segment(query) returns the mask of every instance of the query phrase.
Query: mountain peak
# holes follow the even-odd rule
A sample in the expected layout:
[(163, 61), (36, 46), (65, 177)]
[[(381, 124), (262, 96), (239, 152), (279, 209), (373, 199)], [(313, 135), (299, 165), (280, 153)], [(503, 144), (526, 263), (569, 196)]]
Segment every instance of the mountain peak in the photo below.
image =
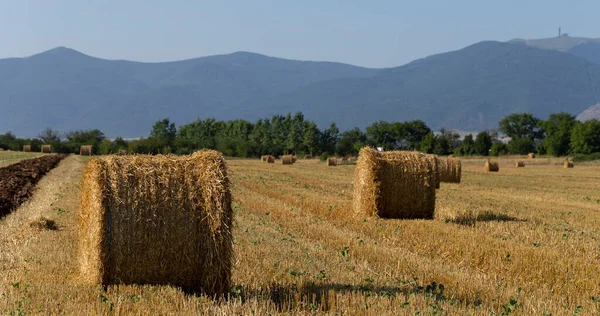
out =
[(29, 57), (50, 56), (58, 56), (70, 58), (84, 57), (91, 58), (91, 57), (82, 53), (78, 51), (67, 47), (61, 46), (59, 46), (37, 54), (31, 56)]

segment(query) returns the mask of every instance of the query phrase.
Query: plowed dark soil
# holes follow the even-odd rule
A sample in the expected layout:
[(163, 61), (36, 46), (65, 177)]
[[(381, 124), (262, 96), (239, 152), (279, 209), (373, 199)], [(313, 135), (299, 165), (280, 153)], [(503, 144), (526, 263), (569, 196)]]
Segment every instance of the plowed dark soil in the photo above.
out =
[(0, 218), (5, 216), (18, 207), (30, 197), (37, 182), (48, 172), (55, 167), (65, 156), (60, 155), (50, 155), (37, 158), (24, 160), (17, 163), (1, 168), (0, 169)]

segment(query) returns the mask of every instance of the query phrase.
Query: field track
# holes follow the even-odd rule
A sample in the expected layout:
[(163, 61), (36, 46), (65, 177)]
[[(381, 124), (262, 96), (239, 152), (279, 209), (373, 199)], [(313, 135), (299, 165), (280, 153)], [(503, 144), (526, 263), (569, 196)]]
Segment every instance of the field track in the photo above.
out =
[(0, 168), (0, 218), (8, 214), (20, 205), (31, 195), (36, 183), (49, 171), (57, 165), (64, 156), (52, 155), (48, 155), (37, 158), (22, 160), (13, 164)]
[[(500, 159), (500, 173), (484, 174), (482, 159), (463, 160), (462, 184), (442, 184), (437, 193), (435, 220), (386, 220), (358, 217), (351, 214), (353, 165), (329, 167), (314, 160), (299, 160), (295, 165), (269, 164), (254, 160), (228, 160), (233, 187), (235, 218), (234, 232), (236, 259), (234, 267), (232, 297), (222, 304), (203, 296), (187, 295), (177, 288), (166, 286), (111, 286), (107, 288), (83, 286), (77, 281), (76, 234), (81, 175), (86, 158), (71, 155), (40, 181), (33, 197), (20, 208), (0, 221), (0, 315), (15, 312), (65, 314), (270, 314), (275, 313), (310, 314), (316, 311), (344, 314), (397, 315), (430, 314), (464, 314), (487, 315), (511, 311), (517, 315), (571, 315), (576, 312), (585, 315), (600, 315), (600, 168), (597, 164), (577, 165), (572, 169), (563, 169), (559, 159), (525, 160), (525, 168), (514, 168), (514, 159)], [(58, 231), (34, 231), (27, 226), (30, 219), (41, 215), (56, 220)]]

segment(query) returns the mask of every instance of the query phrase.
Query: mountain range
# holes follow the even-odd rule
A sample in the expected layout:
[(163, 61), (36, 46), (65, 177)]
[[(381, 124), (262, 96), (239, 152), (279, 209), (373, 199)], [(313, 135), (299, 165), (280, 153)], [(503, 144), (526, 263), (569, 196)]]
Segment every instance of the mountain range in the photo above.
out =
[(180, 125), (199, 118), (213, 117), (224, 120), (242, 118), (250, 121), (275, 114), (300, 111), (323, 128), (334, 120), (342, 130), (354, 127), (364, 127), (378, 120), (399, 121), (422, 119), (433, 129), (446, 128), (473, 131), (493, 128), (503, 116), (516, 112), (530, 112), (541, 118), (563, 110), (577, 115), (600, 102), (600, 39), (562, 37), (541, 40), (513, 40), (506, 42), (484, 41), (456, 51), (429, 56), (395, 68), (373, 69), (338, 63), (290, 60), (243, 52), (171, 62), (147, 63), (95, 58), (68, 48), (60, 47), (25, 58), (0, 59), (0, 133), (11, 131), (20, 137), (32, 137), (47, 127), (63, 131), (98, 128), (108, 136), (140, 137), (148, 135), (153, 122), (166, 117)]

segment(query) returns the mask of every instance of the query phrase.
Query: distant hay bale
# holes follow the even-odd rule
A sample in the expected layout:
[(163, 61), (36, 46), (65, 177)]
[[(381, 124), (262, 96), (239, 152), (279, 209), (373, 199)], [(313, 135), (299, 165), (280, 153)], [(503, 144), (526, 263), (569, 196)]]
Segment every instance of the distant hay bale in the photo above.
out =
[(128, 154), (127, 150), (122, 149), (120, 150), (119, 151), (119, 155), (126, 155)]
[(81, 146), (80, 147), (80, 155), (83, 156), (91, 156), (92, 154), (92, 145), (83, 145)]
[(448, 158), (452, 158), (456, 157), (452, 154), (448, 155)]
[(337, 166), (337, 159), (335, 158), (327, 158), (326, 164), (328, 165), (326, 166)]
[(275, 161), (275, 157), (271, 155), (268, 155), (266, 159), (267, 163), (274, 163)]
[(498, 162), (492, 162), (489, 160), (487, 160), (484, 165), (484, 171), (487, 172), (498, 172), (499, 170), (499, 166)]
[(535, 158), (535, 154), (533, 153), (528, 153), (527, 157), (530, 159), (531, 159)]
[(47, 154), (51, 153), (51, 145), (42, 145), (41, 150), (42, 153), (49, 153)]
[(31, 145), (24, 145), (23, 148), (23, 152), (31, 152)]
[(230, 289), (233, 252), (231, 192), (225, 160), (220, 153), (210, 150), (204, 150), (189, 156), (156, 156), (142, 155), (120, 156), (113, 155), (90, 159), (85, 168), (82, 185), (81, 210), (79, 217), (79, 260), (82, 281), (88, 284), (168, 284), (181, 287), (185, 290), (203, 292), (209, 295), (218, 295), (228, 293)]
[(449, 183), (460, 183), (461, 179), (461, 173), (462, 169), (461, 162), (458, 158), (449, 157), (447, 158), (438, 157), (437, 161), (438, 163), (438, 170), (440, 177), (440, 182)]
[(525, 165), (523, 161), (516, 161), (515, 166), (516, 167), (524, 167)]
[(433, 218), (435, 207), (435, 193), (436, 179), (435, 160), (421, 153), (405, 151), (391, 151), (381, 152), (369, 147), (364, 147), (360, 151), (354, 174), (354, 183), (353, 206), (355, 214), (388, 218)]
[(565, 168), (572, 168), (574, 167), (574, 163), (570, 161), (564, 161), (563, 166)]
[(4, 148), (0, 148), (0, 151), (4, 151)]
[(261, 160), (262, 162), (266, 162), (267, 160), (268, 155), (267, 157), (267, 155), (263, 155), (262, 157), (261, 155)]
[(293, 156), (291, 155), (285, 155), (281, 157), (282, 164), (286, 165), (290, 165), (294, 163)]
[(308, 159), (312, 159), (312, 156), (310, 155), (304, 155), (303, 159), (306, 159), (304, 160)]

